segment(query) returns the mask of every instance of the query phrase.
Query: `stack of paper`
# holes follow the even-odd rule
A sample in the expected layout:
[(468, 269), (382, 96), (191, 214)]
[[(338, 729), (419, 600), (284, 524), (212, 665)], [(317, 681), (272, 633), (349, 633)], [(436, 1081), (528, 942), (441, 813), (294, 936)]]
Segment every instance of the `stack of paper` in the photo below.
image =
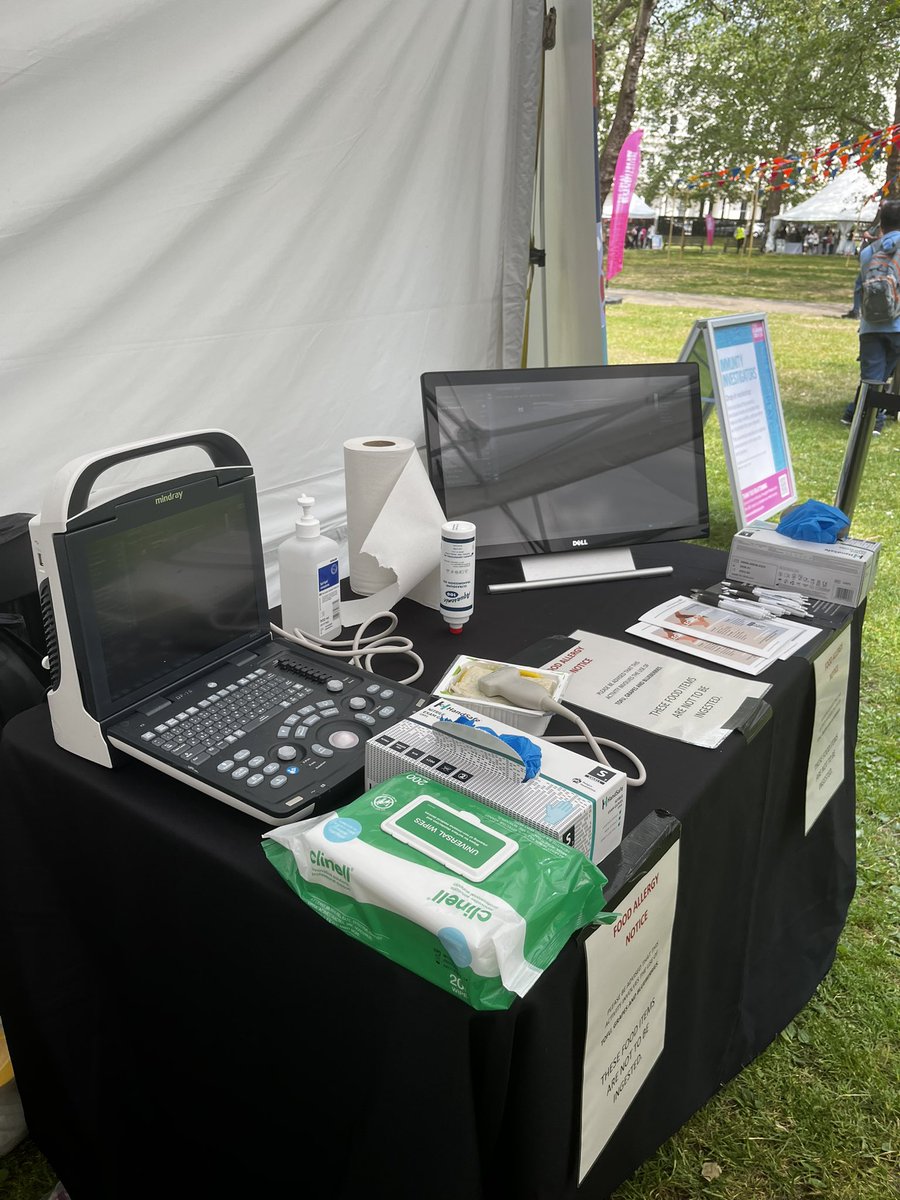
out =
[(626, 631), (656, 643), (672, 646), (682, 652), (752, 675), (759, 674), (779, 659), (787, 658), (820, 633), (819, 629), (781, 618), (758, 620), (681, 596), (677, 596), (643, 614), (639, 622)]

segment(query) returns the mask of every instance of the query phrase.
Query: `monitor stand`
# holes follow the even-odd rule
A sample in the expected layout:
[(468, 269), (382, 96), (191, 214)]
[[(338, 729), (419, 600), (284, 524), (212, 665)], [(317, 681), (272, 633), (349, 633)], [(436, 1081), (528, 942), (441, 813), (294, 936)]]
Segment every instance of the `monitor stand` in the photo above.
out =
[(491, 593), (515, 591), (608, 581), (646, 576), (672, 574), (672, 566), (636, 568), (630, 549), (611, 549), (542, 555), (520, 559), (524, 578), (520, 581), (488, 585), (487, 591)]
[(529, 556), (520, 559), (524, 581), (528, 582), (609, 574), (615, 572), (633, 571), (635, 566), (631, 550), (627, 548), (608, 548)]

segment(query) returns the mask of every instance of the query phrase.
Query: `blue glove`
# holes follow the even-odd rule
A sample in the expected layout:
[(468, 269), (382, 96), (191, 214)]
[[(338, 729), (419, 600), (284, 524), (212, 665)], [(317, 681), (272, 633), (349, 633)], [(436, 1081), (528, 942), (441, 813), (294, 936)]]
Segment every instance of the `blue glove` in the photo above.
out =
[[(520, 756), (525, 766), (526, 772), (523, 781), (527, 781), (539, 774), (542, 758), (541, 747), (523, 735), (500, 734), (488, 727), (479, 725), (479, 728), (503, 741)], [(461, 714), (455, 722), (473, 727), (477, 724), (474, 719)]]
[(850, 518), (836, 507), (811, 499), (787, 511), (779, 522), (776, 532), (794, 539), (820, 543), (834, 543), (849, 532)]

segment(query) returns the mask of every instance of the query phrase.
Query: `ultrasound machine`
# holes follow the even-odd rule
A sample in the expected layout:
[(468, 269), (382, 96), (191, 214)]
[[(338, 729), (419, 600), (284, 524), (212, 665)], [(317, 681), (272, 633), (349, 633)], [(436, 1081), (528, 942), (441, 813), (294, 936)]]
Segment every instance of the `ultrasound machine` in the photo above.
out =
[[(362, 791), (365, 741), (429, 701), (424, 693), (274, 637), (270, 625), (254, 473), (244, 448), (230, 435), (217, 429), (126, 445), (71, 461), (53, 479), (41, 511), (30, 523), (51, 677), (48, 699), (55, 740), (63, 749), (110, 768), (129, 755), (272, 826), (327, 810)], [(160, 481), (94, 504), (90, 495), (99, 477), (115, 465), (184, 447), (199, 447), (209, 457), (212, 467)]]

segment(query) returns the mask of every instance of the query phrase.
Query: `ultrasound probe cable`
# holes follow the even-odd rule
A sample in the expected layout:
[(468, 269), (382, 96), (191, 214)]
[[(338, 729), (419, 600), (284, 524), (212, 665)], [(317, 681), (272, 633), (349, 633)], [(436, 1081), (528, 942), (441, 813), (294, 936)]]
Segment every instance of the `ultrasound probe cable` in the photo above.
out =
[[(412, 660), (416, 667), (415, 673), (398, 682), (410, 685), (424, 673), (424, 662), (414, 650), (412, 641), (407, 637), (394, 633), (399, 620), (393, 612), (383, 611), (374, 614), (361, 623), (352, 639), (328, 641), (296, 628), (291, 633), (274, 624), (270, 625), (272, 632), (317, 653), (327, 656), (351, 660), (352, 664), (368, 671), (373, 671), (372, 662), (377, 654), (403, 654)], [(388, 620), (389, 626), (378, 635), (363, 636), (365, 630), (374, 622), (382, 618)]]
[(581, 735), (544, 737), (546, 741), (559, 743), (572, 742), (587, 742), (598, 761), (607, 766), (611, 765), (600, 749), (601, 745), (616, 750), (627, 758), (636, 766), (638, 773), (636, 777), (626, 776), (626, 784), (631, 787), (641, 786), (647, 779), (645, 766), (632, 751), (616, 742), (594, 736), (578, 715), (551, 697), (541, 685), (523, 677), (516, 667), (504, 666), (496, 669), (478, 681), (478, 688), (488, 697), (500, 697), (518, 707), (558, 714), (575, 723), (582, 731)]

